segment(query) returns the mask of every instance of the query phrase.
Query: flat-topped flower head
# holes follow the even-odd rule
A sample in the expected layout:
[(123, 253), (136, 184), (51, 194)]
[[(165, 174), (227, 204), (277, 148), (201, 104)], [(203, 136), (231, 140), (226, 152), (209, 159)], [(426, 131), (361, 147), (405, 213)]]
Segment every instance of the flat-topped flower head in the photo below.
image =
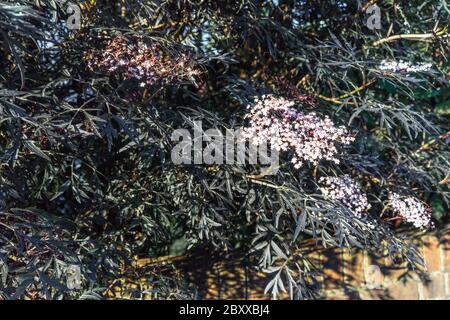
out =
[(406, 221), (413, 224), (417, 228), (434, 228), (434, 224), (431, 220), (432, 211), (430, 207), (426, 204), (419, 200), (413, 197), (403, 197), (395, 193), (390, 193), (388, 197), (389, 200), (388, 205), (392, 210)]
[(360, 217), (367, 213), (371, 206), (368, 201), (366, 194), (362, 192), (358, 183), (353, 180), (349, 175), (343, 175), (345, 176), (333, 177), (323, 177), (319, 179), (319, 182), (322, 186), (321, 190), (324, 195), (334, 201), (337, 201), (349, 209), (355, 216)]
[(388, 71), (396, 73), (420, 72), (428, 71), (432, 68), (432, 64), (430, 63), (417, 63), (415, 64), (411, 62), (407, 62), (402, 60), (396, 61), (391, 61), (383, 60), (378, 68), (383, 71)]
[(354, 141), (354, 137), (350, 135), (347, 129), (344, 126), (336, 127), (330, 118), (326, 116), (322, 118), (314, 113), (310, 113), (306, 114), (297, 110), (293, 107), (295, 103), (291, 101), (271, 95), (265, 95), (260, 99), (256, 99), (252, 105), (248, 106), (248, 112), (245, 118), (248, 122), (248, 126), (243, 131), (243, 137), (252, 143), (257, 145), (268, 143), (274, 148), (279, 151), (289, 152), (293, 155), (291, 161), (296, 168), (300, 168), (306, 161), (316, 165), (322, 160), (327, 160), (339, 163), (337, 156), (338, 152), (336, 144), (342, 144), (347, 145)]

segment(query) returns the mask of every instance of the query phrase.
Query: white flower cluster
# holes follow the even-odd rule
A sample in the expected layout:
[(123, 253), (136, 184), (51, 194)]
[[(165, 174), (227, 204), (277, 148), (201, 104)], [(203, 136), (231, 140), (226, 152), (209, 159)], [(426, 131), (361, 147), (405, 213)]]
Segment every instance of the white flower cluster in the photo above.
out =
[(294, 155), (291, 161), (297, 169), (301, 167), (306, 160), (316, 165), (322, 159), (340, 163), (336, 157), (337, 151), (335, 143), (348, 144), (354, 141), (354, 137), (350, 135), (345, 127), (336, 127), (330, 118), (326, 117), (322, 119), (314, 113), (307, 114), (300, 112), (293, 108), (294, 102), (271, 95), (264, 95), (261, 100), (256, 99), (254, 104), (249, 106), (249, 113), (245, 116), (250, 125), (243, 129), (243, 138), (248, 139), (252, 144), (259, 145), (269, 143), (272, 147), (279, 151), (292, 151)]
[(391, 209), (406, 221), (411, 223), (417, 228), (433, 228), (434, 224), (431, 220), (432, 209), (428, 205), (413, 197), (402, 197), (395, 193), (389, 193), (389, 200), (388, 204)]
[(422, 72), (430, 70), (432, 68), (432, 64), (430, 63), (424, 63), (414, 64), (410, 62), (407, 62), (403, 60), (399, 60), (399, 61), (400, 62), (383, 60), (380, 65), (378, 69), (385, 71), (389, 71), (397, 73), (398, 72)]
[(323, 186), (321, 189), (322, 193), (327, 197), (335, 201), (339, 201), (352, 212), (355, 216), (360, 217), (369, 210), (371, 206), (368, 201), (366, 194), (362, 192), (358, 183), (353, 180), (350, 176), (346, 175), (338, 177), (323, 177), (318, 180)]

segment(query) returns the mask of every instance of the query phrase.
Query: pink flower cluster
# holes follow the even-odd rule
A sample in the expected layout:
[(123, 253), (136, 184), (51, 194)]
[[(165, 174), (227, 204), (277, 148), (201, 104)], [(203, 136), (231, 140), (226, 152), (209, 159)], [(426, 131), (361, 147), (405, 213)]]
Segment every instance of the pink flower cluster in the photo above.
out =
[(335, 201), (339, 201), (343, 205), (349, 209), (355, 216), (360, 217), (369, 210), (371, 206), (368, 201), (367, 196), (361, 190), (359, 185), (352, 178), (347, 175), (337, 177), (323, 177), (319, 179), (319, 183), (321, 183), (323, 187), (321, 189), (322, 193), (327, 197)]
[(247, 127), (243, 129), (243, 137), (256, 145), (269, 144), (278, 151), (291, 151), (293, 156), (291, 161), (297, 169), (301, 167), (306, 160), (315, 165), (321, 160), (329, 160), (339, 164), (339, 160), (336, 158), (337, 150), (335, 143), (350, 144), (354, 139), (343, 126), (337, 128), (329, 117), (321, 118), (314, 113), (305, 114), (293, 108), (294, 102), (271, 95), (264, 95), (261, 100), (256, 99), (253, 105), (248, 106), (249, 111), (245, 118), (250, 123)]
[(389, 198), (388, 206), (396, 213), (406, 221), (411, 223), (417, 228), (433, 228), (434, 224), (431, 220), (431, 216), (432, 212), (431, 208), (426, 204), (419, 200), (413, 197), (402, 197), (395, 193), (390, 193), (388, 198)]
[(194, 67), (191, 59), (188, 53), (183, 52), (177, 57), (172, 57), (165, 53), (161, 46), (155, 42), (150, 44), (144, 41), (143, 37), (137, 36), (127, 38), (118, 36), (108, 42), (105, 48), (98, 54), (98, 50), (93, 50), (87, 55), (88, 63), (88, 68), (93, 71), (101, 69), (111, 72), (120, 71), (124, 75), (125, 79), (138, 79), (142, 88), (157, 83), (172, 84), (194, 80), (194, 77), (199, 75), (200, 71)]

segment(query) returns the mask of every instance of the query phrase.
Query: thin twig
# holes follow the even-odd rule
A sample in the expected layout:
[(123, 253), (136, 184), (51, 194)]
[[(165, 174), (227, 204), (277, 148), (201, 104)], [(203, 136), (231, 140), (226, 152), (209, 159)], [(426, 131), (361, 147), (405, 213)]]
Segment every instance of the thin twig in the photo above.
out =
[(390, 36), (376, 41), (369, 46), (373, 47), (377, 47), (384, 43), (387, 43), (399, 40), (420, 41), (424, 41), (431, 38), (442, 36), (446, 37), (447, 36), (448, 36), (447, 32), (448, 28), (444, 28), (444, 29), (438, 32), (434, 32), (422, 34), (402, 34)]

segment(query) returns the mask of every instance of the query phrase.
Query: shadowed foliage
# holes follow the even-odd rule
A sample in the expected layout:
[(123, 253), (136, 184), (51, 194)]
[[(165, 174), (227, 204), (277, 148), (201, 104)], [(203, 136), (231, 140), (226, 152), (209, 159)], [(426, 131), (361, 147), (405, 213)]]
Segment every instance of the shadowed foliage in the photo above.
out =
[[(446, 1), (275, 1), (237, 0), (232, 1), (144, 0), (105, 1), (95, 0), (72, 2), (80, 11), (80, 29), (70, 28), (74, 13), (65, 1), (0, 1), (0, 299), (103, 299), (136, 258), (152, 258), (203, 251), (211, 258), (224, 259), (230, 254), (243, 251), (248, 268), (268, 273), (266, 291), (275, 298), (285, 291), (291, 298), (310, 299), (317, 297), (315, 264), (298, 250), (305, 239), (312, 239), (316, 248), (355, 247), (377, 254), (387, 247), (388, 255), (414, 272), (423, 262), (416, 248), (404, 240), (412, 226), (389, 205), (389, 193), (419, 199), (432, 207), (434, 224), (438, 228), (448, 221), (449, 137), (448, 109), (450, 104), (448, 23), (450, 10)], [(293, 150), (280, 152), (280, 168), (275, 175), (264, 174), (261, 166), (232, 164), (174, 164), (170, 157), (177, 142), (170, 137), (175, 129), (197, 130), (195, 123), (201, 120), (203, 129), (235, 129), (249, 125), (247, 105), (254, 106), (254, 99), (268, 94), (293, 101), (292, 109), (331, 119), (336, 126), (343, 126), (356, 138), (348, 146), (337, 145), (339, 162), (320, 161), (316, 164), (306, 161), (297, 169), (292, 163)], [(365, 214), (356, 216), (349, 207), (321, 190), (320, 177), (351, 176), (371, 205)], [(203, 280), (197, 278), (187, 282), (175, 274), (170, 275), (157, 269), (147, 281), (155, 298), (198, 298), (197, 290)], [(367, 7), (376, 4), (380, 10), (380, 29), (367, 28)], [(67, 288), (67, 268), (76, 265), (81, 270), (80, 288)], [(429, 68), (409, 72), (406, 68), (388, 69), (402, 60), (417, 66), (431, 64)], [(147, 289), (135, 288), (135, 298), (143, 298)]]

